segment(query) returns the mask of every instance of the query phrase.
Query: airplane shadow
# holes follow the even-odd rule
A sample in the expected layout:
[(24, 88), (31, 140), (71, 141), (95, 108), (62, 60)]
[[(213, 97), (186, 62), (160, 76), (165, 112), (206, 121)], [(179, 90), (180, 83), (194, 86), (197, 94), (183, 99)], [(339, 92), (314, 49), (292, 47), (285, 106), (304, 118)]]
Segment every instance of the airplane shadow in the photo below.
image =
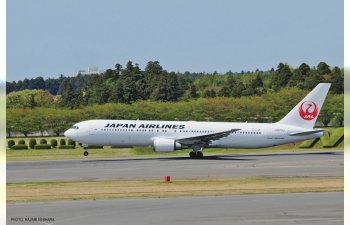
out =
[(149, 158), (128, 158), (122, 159), (124, 158), (112, 159), (105, 159), (97, 160), (99, 159), (94, 160), (82, 161), (83, 162), (114, 162), (121, 161), (119, 162), (132, 161), (146, 161), (153, 160), (166, 161), (187, 160), (191, 161), (191, 160), (195, 161), (212, 160), (223, 160), (238, 161), (236, 160), (245, 161), (252, 161), (257, 159), (252, 159), (236, 158), (231, 156), (223, 155), (218, 155), (216, 156), (204, 156), (203, 158), (199, 159), (192, 159), (189, 157), (169, 157)]
[(209, 160), (232, 161), (238, 161), (236, 160), (245, 161), (254, 161), (259, 159), (250, 158), (253, 157), (263, 157), (282, 156), (309, 155), (344, 155), (344, 152), (340, 151), (338, 152), (306, 152), (284, 153), (271, 153), (263, 154), (265, 153), (259, 154), (239, 154), (217, 155), (211, 155), (205, 156), (201, 159), (191, 159), (191, 158), (187, 156), (173, 157), (163, 157), (141, 158), (129, 158), (107, 159), (100, 159), (81, 161), (84, 162), (114, 162), (141, 161), (157, 160), (162, 161), (175, 161), (180, 160), (182, 161), (187, 160), (202, 161)]

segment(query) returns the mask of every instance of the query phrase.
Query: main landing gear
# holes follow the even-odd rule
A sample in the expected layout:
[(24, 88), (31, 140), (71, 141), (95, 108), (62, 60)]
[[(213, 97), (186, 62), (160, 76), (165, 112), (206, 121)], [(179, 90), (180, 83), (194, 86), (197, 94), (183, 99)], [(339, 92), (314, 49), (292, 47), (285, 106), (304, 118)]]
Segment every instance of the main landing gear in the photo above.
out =
[(193, 145), (193, 147), (192, 145), (193, 151), (189, 153), (190, 158), (193, 159), (199, 159), (203, 158), (203, 153), (201, 152), (203, 148), (197, 145)]
[(87, 149), (88, 145), (86, 144), (82, 144), (83, 148), (85, 151), (84, 152), (84, 156), (88, 156), (88, 152)]
[(197, 152), (197, 153), (193, 151), (189, 153), (190, 158), (193, 159), (198, 159), (203, 158), (203, 153), (201, 152)]

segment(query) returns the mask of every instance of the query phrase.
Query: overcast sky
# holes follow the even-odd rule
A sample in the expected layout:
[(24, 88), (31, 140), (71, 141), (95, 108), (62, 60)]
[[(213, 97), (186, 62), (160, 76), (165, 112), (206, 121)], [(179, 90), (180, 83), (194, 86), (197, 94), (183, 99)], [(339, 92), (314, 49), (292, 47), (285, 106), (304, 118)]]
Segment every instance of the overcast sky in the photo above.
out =
[(62, 74), (66, 76), (73, 76), (73, 70), (85, 69), (89, 66), (96, 66), (102, 69), (114, 68), (115, 63), (125, 65), (128, 60), (139, 64), (142, 70), (148, 61), (159, 61), (163, 68), (169, 71), (213, 72), (215, 70), (223, 73), (229, 70), (236, 72), (259, 69), (264, 71), (277, 66), (279, 62), (287, 62), (295, 68), (304, 62), (312, 67), (323, 61), (332, 66), (344, 67), (344, 10), (343, 1), (317, 0), (288, 1), (272, 0), (244, 0), (239, 1), (225, 0), (193, 0), (189, 1), (141, 0), (118, 1), (114, 0), (62, 0), (58, 1), (36, 0), (12, 0), (7, 2), (7, 81), (16, 81), (41, 76), (45, 78), (57, 78)]

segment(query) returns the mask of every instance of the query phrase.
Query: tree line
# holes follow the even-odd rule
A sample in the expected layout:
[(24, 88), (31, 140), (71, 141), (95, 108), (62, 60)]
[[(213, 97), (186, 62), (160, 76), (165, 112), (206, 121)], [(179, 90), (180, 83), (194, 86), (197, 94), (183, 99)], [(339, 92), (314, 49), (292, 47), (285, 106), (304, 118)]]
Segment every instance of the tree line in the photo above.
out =
[[(77, 77), (65, 77), (62, 75), (57, 79), (50, 78), (45, 81), (41, 76), (34, 79), (15, 82), (6, 82), (6, 89), (8, 94), (25, 90), (30, 90), (39, 89), (46, 90), (53, 96), (60, 101), (59, 107), (66, 107), (72, 109), (83, 107), (89, 105), (111, 103), (130, 103), (142, 100), (161, 101), (169, 101), (174, 102), (200, 98), (231, 97), (238, 98), (244, 96), (260, 96), (265, 93), (270, 92), (277, 92), (284, 88), (296, 87), (301, 90), (312, 90), (318, 83), (325, 82), (332, 83), (331, 89), (331, 93), (336, 94), (342, 94), (344, 91), (344, 70), (337, 67), (332, 68), (324, 62), (320, 62), (316, 68), (310, 68), (306, 63), (302, 63), (299, 67), (294, 69), (286, 63), (280, 63), (276, 70), (272, 69), (264, 72), (258, 69), (254, 72), (246, 71), (248, 72), (233, 73), (230, 71), (224, 74), (212, 73), (178, 73), (165, 71), (157, 60), (148, 62), (145, 69), (141, 70), (138, 65), (129, 61), (124, 69), (120, 64), (115, 64), (115, 69), (108, 69), (104, 74), (84, 75), (79, 74)], [(12, 107), (10, 103), (6, 106)]]
[[(56, 135), (59, 135), (75, 123), (86, 120), (95, 119), (120, 119), (125, 120), (129, 119), (152, 120), (189, 121), (187, 120), (204, 121), (241, 122), (276, 122), (285, 116), (301, 99), (307, 95), (309, 91), (305, 90), (301, 90), (295, 87), (281, 89), (278, 93), (272, 93), (268, 92), (261, 95), (245, 96), (238, 98), (223, 97), (190, 99), (186, 101), (172, 102), (157, 102), (149, 100), (142, 100), (130, 103), (108, 103), (101, 105), (89, 105), (72, 110), (67, 108), (57, 107), (46, 107), (43, 105), (32, 108), (6, 108), (6, 130), (9, 136), (16, 132), (20, 132), (26, 136), (33, 132), (37, 132), (54, 131)], [(344, 116), (344, 94), (328, 94), (325, 102), (320, 112), (318, 119), (325, 127), (331, 122), (338, 125), (343, 126)]]

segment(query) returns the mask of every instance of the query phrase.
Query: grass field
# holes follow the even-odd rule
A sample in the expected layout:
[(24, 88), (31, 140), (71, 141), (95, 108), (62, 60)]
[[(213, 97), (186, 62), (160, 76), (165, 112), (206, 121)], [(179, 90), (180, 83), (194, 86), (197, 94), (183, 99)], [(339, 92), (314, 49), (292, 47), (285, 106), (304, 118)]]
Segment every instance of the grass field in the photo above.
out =
[[(145, 157), (172, 156), (187, 156), (192, 149), (181, 150), (169, 153), (161, 153), (153, 152), (152, 148), (146, 147), (124, 148), (111, 148), (111, 146), (106, 146), (102, 149), (89, 149), (89, 156), (85, 157), (83, 154), (84, 151), (82, 147), (78, 147), (75, 149), (58, 149), (58, 148), (46, 150), (29, 149), (27, 150), (6, 150), (6, 157), (7, 161), (26, 161), (49, 160), (81, 159), (102, 158), (138, 157), (142, 156)], [(303, 142), (299, 142), (294, 144), (289, 144), (273, 147), (257, 149), (224, 149), (220, 148), (204, 149), (203, 152), (204, 155), (231, 154), (256, 153), (285, 152), (315, 151), (344, 150), (344, 141), (343, 141), (333, 148), (323, 148), (322, 143), (319, 141), (314, 144), (312, 148), (298, 148)], [(37, 142), (39, 142), (41, 138), (45, 138), (49, 144), (52, 138), (54, 138), (58, 140), (62, 138), (68, 140), (66, 137), (36, 137)], [(25, 140), (28, 146), (29, 138), (7, 138), (7, 141), (13, 139), (16, 143), (21, 139)], [(328, 129), (331, 135), (338, 128), (331, 127), (325, 129)]]
[(265, 177), (263, 178), (242, 178), (220, 179), (204, 179), (182, 180), (175, 180), (168, 183), (162, 180), (143, 180), (121, 181), (62, 182), (19, 183), (9, 183), (6, 185), (7, 191), (7, 202), (22, 201), (34, 201), (57, 200), (71, 199), (75, 200), (80, 199), (113, 198), (138, 197), (157, 197), (180, 196), (190, 196), (238, 194), (278, 193), (305, 192), (336, 191), (344, 191), (344, 178), (331, 178), (327, 179), (313, 178), (272, 178)]

